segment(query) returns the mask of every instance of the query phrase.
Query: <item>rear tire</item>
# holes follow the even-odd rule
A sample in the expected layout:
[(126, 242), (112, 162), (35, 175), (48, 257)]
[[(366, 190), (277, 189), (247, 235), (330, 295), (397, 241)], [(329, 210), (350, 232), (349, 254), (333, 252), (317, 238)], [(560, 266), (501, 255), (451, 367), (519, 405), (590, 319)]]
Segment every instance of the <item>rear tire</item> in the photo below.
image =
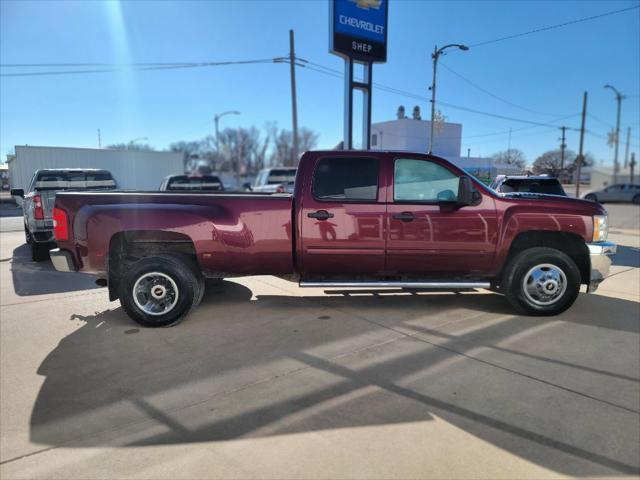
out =
[(640, 194), (636, 195), (635, 195), (632, 200), (632, 203), (636, 205), (640, 205)]
[(49, 243), (39, 243), (32, 240), (31, 245), (31, 255), (33, 261), (38, 262), (45, 261), (49, 259)]
[(25, 236), (25, 242), (29, 245), (31, 245), (33, 242), (33, 238), (31, 234), (26, 225), (24, 226)]
[(569, 308), (575, 301), (579, 293), (581, 278), (580, 272), (574, 261), (564, 253), (555, 249), (543, 247), (534, 247), (521, 252), (511, 259), (505, 268), (501, 288), (509, 301), (519, 312), (530, 315), (545, 316), (557, 315)]
[(121, 305), (129, 317), (141, 325), (148, 327), (165, 327), (175, 325), (185, 318), (191, 310), (200, 300), (204, 291), (202, 277), (187, 258), (180, 255), (171, 255), (167, 254), (142, 258), (129, 267), (119, 284), (119, 296)]

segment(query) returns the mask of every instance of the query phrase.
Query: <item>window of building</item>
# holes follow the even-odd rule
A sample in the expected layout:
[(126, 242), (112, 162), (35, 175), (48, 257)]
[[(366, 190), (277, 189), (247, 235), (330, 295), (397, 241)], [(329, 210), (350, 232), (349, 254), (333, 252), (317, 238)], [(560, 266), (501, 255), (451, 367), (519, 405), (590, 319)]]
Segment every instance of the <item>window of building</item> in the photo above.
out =
[(458, 186), (459, 178), (449, 170), (434, 162), (410, 159), (397, 159), (394, 165), (394, 201), (411, 201), (432, 203), (447, 201), (456, 201), (458, 193)]
[(314, 173), (312, 191), (315, 198), (321, 200), (374, 201), (377, 199), (378, 181), (378, 160), (369, 158), (359, 158), (338, 157), (334, 158), (326, 158), (319, 160)]
[(372, 134), (371, 141), (371, 146), (377, 146), (377, 134)]

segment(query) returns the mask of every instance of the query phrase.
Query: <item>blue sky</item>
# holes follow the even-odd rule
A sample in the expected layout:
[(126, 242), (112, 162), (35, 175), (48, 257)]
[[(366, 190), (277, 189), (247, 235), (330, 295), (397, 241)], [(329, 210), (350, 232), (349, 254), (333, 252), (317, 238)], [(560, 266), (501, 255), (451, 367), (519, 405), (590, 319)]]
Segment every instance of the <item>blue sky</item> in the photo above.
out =
[[(297, 55), (305, 59), (341, 71), (342, 59), (328, 53), (328, 0), (266, 1), (193, 1), (57, 2), (1, 1), (0, 6), (0, 63), (81, 63), (198, 62), (271, 58), (288, 54), (288, 29), (295, 29)], [(59, 76), (0, 77), (0, 152), (2, 160), (15, 144), (97, 147), (97, 129), (101, 128), (103, 145), (146, 136), (155, 148), (165, 148), (173, 141), (199, 139), (213, 132), (213, 114), (227, 110), (240, 110), (242, 115), (224, 117), (220, 127), (259, 126), (275, 120), (280, 127), (290, 128), (291, 118), (288, 64), (260, 64), (174, 70), (132, 71)], [(632, 149), (638, 158), (640, 138), (640, 9), (442, 56), (442, 63), (513, 106), (477, 89), (444, 68), (438, 70), (438, 99), (459, 106), (546, 124), (566, 115), (575, 116), (554, 124), (578, 127), (583, 90), (589, 91), (587, 129), (595, 134), (586, 136), (584, 149), (606, 164), (612, 163), (613, 151), (603, 138), (616, 120), (614, 95), (602, 86), (609, 82), (628, 96), (622, 105), (622, 141), (628, 126), (632, 127)], [(433, 2), (390, 0), (388, 62), (374, 67), (374, 82), (426, 96), (431, 76), (430, 53), (434, 46), (452, 42), (470, 44), (640, 4), (636, 1), (526, 2)], [(530, 125), (440, 106), (447, 120), (463, 124), (463, 153), (469, 147), (473, 156), (489, 155), (508, 146), (508, 130), (513, 128), (511, 146), (522, 149), (531, 163), (538, 154), (558, 146), (559, 131), (551, 127), (522, 128)], [(298, 67), (299, 124), (320, 132), (319, 148), (333, 147), (342, 136), (343, 85), (340, 79)], [(426, 114), (429, 103), (375, 89), (373, 99), (373, 121), (393, 119), (397, 106), (404, 104), (408, 112), (417, 103)], [(568, 148), (578, 149), (578, 133), (568, 132)], [(2, 74), (27, 70), (2, 68)]]

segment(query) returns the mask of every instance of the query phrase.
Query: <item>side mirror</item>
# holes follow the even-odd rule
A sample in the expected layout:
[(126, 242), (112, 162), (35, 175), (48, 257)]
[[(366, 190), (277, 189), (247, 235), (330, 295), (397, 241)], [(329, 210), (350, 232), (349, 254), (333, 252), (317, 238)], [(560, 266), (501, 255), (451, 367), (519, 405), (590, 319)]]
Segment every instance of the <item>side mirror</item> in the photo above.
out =
[(464, 206), (473, 205), (481, 199), (481, 195), (474, 188), (471, 179), (467, 176), (461, 176), (459, 179), (457, 202), (458, 206)]
[(20, 197), (20, 198), (24, 198), (24, 190), (22, 189), (11, 189), (10, 192), (11, 196)]

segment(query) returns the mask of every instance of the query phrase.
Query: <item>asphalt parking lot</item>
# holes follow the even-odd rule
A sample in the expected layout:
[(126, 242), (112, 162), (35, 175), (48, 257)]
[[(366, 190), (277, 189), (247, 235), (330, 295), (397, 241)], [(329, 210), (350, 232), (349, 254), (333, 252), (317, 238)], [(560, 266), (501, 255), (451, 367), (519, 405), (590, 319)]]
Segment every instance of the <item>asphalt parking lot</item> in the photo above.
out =
[(582, 476), (621, 477), (640, 474), (640, 207), (607, 205), (612, 223), (610, 239), (620, 245), (612, 275), (595, 294), (582, 294), (572, 309), (555, 318), (518, 317), (501, 296), (483, 291), (463, 293), (368, 292), (307, 290), (273, 277), (242, 278), (209, 285), (203, 303), (182, 325), (167, 329), (142, 329), (127, 318), (117, 302), (109, 303), (105, 289), (96, 287), (90, 277), (55, 272), (49, 263), (31, 263), (19, 218), (2, 217), (0, 239), (0, 478), (552, 478)]

